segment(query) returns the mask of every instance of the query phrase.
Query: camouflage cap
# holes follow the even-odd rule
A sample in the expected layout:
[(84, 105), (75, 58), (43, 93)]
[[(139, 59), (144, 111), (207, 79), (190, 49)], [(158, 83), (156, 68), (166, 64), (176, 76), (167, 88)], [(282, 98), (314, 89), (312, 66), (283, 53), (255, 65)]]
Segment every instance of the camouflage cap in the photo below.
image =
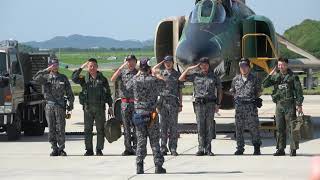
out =
[(48, 66), (55, 65), (57, 65), (55, 66), (59, 65), (59, 60), (56, 58), (52, 58), (48, 60)]
[(150, 59), (148, 58), (142, 58), (140, 61), (139, 67), (142, 69), (150, 68), (151, 67), (150, 63)]
[(164, 61), (167, 62), (171, 62), (169, 61), (173, 62), (174, 60), (173, 56), (167, 55), (169, 56), (165, 56)]
[(249, 66), (250, 64), (250, 63), (249, 59), (243, 58), (239, 61), (239, 66), (243, 66), (244, 65)]
[(204, 63), (209, 64), (209, 58), (207, 57), (202, 57), (201, 59), (200, 57), (199, 63)]

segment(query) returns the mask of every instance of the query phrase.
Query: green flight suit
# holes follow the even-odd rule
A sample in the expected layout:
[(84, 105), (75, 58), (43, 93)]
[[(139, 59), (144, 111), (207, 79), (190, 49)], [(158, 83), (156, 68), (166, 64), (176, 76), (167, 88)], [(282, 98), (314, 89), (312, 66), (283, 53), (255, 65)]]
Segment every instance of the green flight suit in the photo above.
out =
[(272, 75), (267, 76), (263, 83), (263, 87), (266, 88), (271, 86), (275, 86), (272, 95), (272, 99), (276, 104), (276, 117), (277, 139), (277, 149), (284, 150), (286, 146), (286, 136), (287, 128), (289, 132), (290, 146), (291, 150), (295, 150), (299, 148), (299, 142), (300, 136), (299, 132), (296, 128), (298, 123), (296, 116), (296, 106), (301, 106), (304, 100), (302, 87), (298, 76), (294, 75), (292, 71), (289, 68), (287, 74), (276, 73), (278, 74)]
[(93, 134), (92, 135), (94, 120), (96, 125), (97, 135), (97, 141), (96, 150), (103, 150), (104, 146), (104, 124), (106, 120), (105, 111), (106, 110), (105, 103), (108, 103), (109, 107), (112, 107), (112, 100), (111, 93), (108, 81), (101, 72), (98, 72), (96, 79), (92, 78), (88, 72), (85, 76), (80, 75), (82, 70), (81, 68), (73, 72), (72, 79), (74, 83), (81, 85), (82, 91), (79, 95), (80, 104), (84, 105), (83, 106), (84, 114), (84, 122), (85, 144), (86, 150), (93, 150), (93, 146), (92, 142)]

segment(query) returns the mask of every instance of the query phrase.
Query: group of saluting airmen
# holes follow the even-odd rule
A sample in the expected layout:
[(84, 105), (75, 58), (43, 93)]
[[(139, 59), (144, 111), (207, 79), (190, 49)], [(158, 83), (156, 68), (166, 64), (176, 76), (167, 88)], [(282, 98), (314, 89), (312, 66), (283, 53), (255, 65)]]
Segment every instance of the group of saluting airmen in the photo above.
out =
[[(119, 83), (119, 96), (121, 100), (121, 111), (124, 134), (124, 148), (123, 156), (136, 155), (137, 174), (144, 174), (144, 159), (147, 154), (147, 137), (149, 139), (154, 158), (155, 168), (155, 173), (166, 173), (166, 169), (163, 168), (164, 156), (170, 152), (172, 156), (178, 156), (177, 148), (178, 140), (178, 115), (182, 110), (183, 106), (182, 99), (182, 90), (185, 81), (192, 82), (194, 87), (194, 100), (193, 105), (196, 116), (199, 146), (195, 156), (214, 156), (211, 145), (214, 134), (214, 115), (219, 112), (222, 101), (222, 86), (220, 78), (210, 68), (209, 58), (204, 57), (200, 59), (198, 64), (188, 67), (182, 74), (174, 69), (174, 60), (173, 56), (167, 56), (158, 64), (151, 68), (149, 58), (142, 58), (137, 69), (137, 58), (133, 55), (128, 55), (123, 63), (114, 73), (111, 78), (112, 82)], [(272, 98), (276, 105), (277, 149), (273, 156), (285, 156), (287, 126), (290, 142), (290, 156), (296, 156), (296, 151), (299, 147), (299, 138), (295, 131), (296, 121), (296, 112), (302, 113), (303, 92), (298, 76), (297, 78), (288, 67), (288, 59), (279, 58), (275, 67), (262, 83), (250, 69), (250, 61), (244, 58), (239, 61), (240, 74), (235, 77), (232, 82), (230, 92), (234, 96), (235, 112), (235, 121), (237, 149), (234, 154), (241, 156), (244, 152), (244, 130), (248, 129), (252, 137), (252, 143), (254, 147), (253, 155), (260, 155), (261, 140), (259, 130), (258, 108), (262, 105), (259, 99), (263, 87), (274, 86)], [(78, 97), (84, 112), (85, 156), (94, 156), (93, 141), (93, 126), (95, 122), (97, 134), (96, 155), (102, 157), (104, 146), (104, 124), (106, 120), (106, 104), (108, 104), (108, 113), (113, 114), (113, 102), (108, 80), (98, 69), (97, 59), (91, 58), (72, 74), (72, 82), (81, 85), (82, 90)], [(38, 83), (44, 85), (44, 91), (46, 103), (45, 111), (49, 129), (49, 139), (52, 149), (50, 156), (67, 156), (65, 150), (65, 112), (73, 109), (74, 98), (69, 81), (65, 75), (59, 73), (59, 62), (57, 58), (49, 59), (48, 68), (40, 71), (33, 78)], [(88, 69), (86, 73), (80, 74), (84, 68)], [(160, 121), (156, 117), (159, 113)], [(66, 96), (68, 103), (64, 100)]]

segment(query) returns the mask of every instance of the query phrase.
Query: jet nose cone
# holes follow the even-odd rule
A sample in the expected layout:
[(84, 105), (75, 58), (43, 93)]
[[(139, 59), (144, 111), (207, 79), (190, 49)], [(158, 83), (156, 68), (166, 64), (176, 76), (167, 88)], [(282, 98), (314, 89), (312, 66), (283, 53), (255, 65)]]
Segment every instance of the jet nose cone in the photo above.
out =
[(192, 64), (196, 64), (198, 63), (200, 58), (204, 57), (208, 57), (210, 61), (210, 65), (213, 69), (214, 68), (221, 62), (221, 45), (219, 41), (213, 40), (201, 40), (201, 39), (194, 41), (190, 40), (186, 40), (179, 43), (177, 50), (177, 55), (178, 63), (185, 67), (190, 65)]

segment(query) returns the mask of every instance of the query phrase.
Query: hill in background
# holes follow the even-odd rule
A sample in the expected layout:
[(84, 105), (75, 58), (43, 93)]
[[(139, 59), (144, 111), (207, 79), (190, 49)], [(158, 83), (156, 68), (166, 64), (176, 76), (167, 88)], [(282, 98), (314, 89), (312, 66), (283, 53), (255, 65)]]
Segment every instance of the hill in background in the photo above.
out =
[[(292, 27), (285, 31), (284, 36), (290, 41), (299, 47), (309, 52), (315, 56), (319, 58), (320, 58), (320, 21), (312, 20), (309, 19), (305, 20), (301, 23)], [(282, 56), (290, 58), (295, 58), (300, 57), (300, 56), (286, 49), (282, 46), (280, 46), (280, 51)]]
[(109, 49), (112, 48), (122, 48), (126, 49), (133, 48), (145, 48), (151, 46), (153, 46), (153, 41), (151, 40), (144, 41), (132, 40), (127, 40), (121, 41), (106, 37), (86, 36), (75, 34), (76, 35), (71, 35), (66, 37), (64, 36), (58, 36), (46, 41), (38, 42), (34, 41), (22, 43), (24, 44), (31, 47), (44, 49), (63, 48), (70, 48), (87, 49), (94, 48), (92, 49), (105, 48)]

